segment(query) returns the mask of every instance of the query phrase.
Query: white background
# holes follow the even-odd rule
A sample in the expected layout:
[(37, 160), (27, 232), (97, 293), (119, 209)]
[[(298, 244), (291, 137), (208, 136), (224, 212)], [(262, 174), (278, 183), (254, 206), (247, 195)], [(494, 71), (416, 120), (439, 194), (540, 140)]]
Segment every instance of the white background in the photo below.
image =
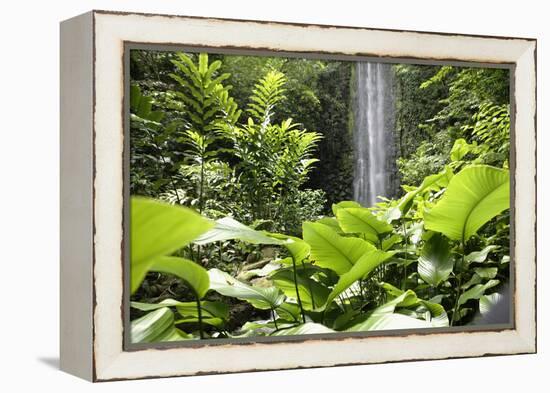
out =
[[(468, 0), (436, 1), (355, 1), (341, 0), (301, 2), (297, 0), (255, 1), (219, 0), (171, 1), (167, 0), (41, 1), (18, 0), (3, 2), (0, 14), (1, 49), (0, 68), (1, 131), (0, 148), (0, 301), (0, 390), (5, 392), (45, 390), (113, 392), (117, 391), (148, 392), (152, 390), (192, 391), (321, 392), (337, 392), (343, 390), (405, 392), (495, 392), (548, 391), (550, 367), (550, 345), (547, 337), (549, 313), (547, 266), (549, 232), (547, 226), (549, 211), (541, 196), (548, 192), (549, 139), (547, 130), (550, 87), (545, 71), (550, 65), (550, 23), (544, 1), (472, 1)], [(100, 9), (312, 23), (538, 38), (538, 267), (538, 321), (539, 355), (530, 355), (362, 366), (106, 383), (93, 385), (58, 371), (58, 217), (59, 213), (58, 110), (59, 22), (91, 9)]]

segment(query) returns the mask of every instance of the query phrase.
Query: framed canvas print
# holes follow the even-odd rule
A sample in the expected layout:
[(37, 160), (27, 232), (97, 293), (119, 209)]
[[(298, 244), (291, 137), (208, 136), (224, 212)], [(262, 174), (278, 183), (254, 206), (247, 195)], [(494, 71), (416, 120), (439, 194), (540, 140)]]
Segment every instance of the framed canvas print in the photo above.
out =
[(347, 27), (94, 11), (61, 23), (61, 369), (89, 380), (97, 381), (527, 353), (536, 352), (536, 40)]

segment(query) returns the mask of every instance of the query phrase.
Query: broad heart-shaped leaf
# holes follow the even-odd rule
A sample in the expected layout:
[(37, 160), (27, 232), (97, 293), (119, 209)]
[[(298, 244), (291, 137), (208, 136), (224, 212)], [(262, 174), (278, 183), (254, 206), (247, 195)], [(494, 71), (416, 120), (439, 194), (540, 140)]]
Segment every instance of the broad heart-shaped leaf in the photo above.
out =
[(240, 240), (248, 243), (257, 244), (266, 244), (281, 245), (286, 242), (283, 240), (274, 238), (260, 231), (256, 231), (228, 216), (220, 219), (215, 222), (215, 227), (194, 241), (195, 244), (202, 245), (212, 243), (217, 241), (236, 240)]
[(340, 276), (339, 280), (330, 293), (327, 299), (326, 304), (322, 307), (323, 309), (331, 303), (337, 296), (343, 292), (358, 280), (366, 276), (394, 254), (393, 252), (386, 252), (379, 250), (373, 250), (366, 253), (353, 265), (349, 271)]
[(194, 262), (183, 258), (175, 257), (168, 257), (167, 256), (155, 258), (149, 270), (174, 275), (183, 280), (195, 293), (200, 298), (204, 297), (208, 290), (210, 285), (209, 274), (204, 268)]
[(130, 335), (132, 343), (146, 343), (168, 341), (177, 341), (192, 338), (191, 336), (174, 327), (174, 314), (168, 307), (162, 307), (147, 314), (142, 317), (131, 322)]
[(425, 227), (430, 230), (442, 233), (453, 240), (466, 241), (480, 229), (484, 224), (503, 211), (509, 208), (510, 186), (509, 171), (489, 166), (476, 165), (467, 167), (452, 178), (441, 200), (430, 210), (425, 213)]
[(130, 232), (131, 240), (131, 293), (137, 290), (155, 258), (169, 254), (183, 247), (211, 228), (213, 224), (193, 211), (183, 207), (173, 206), (150, 199), (131, 197), (131, 208)]
[(437, 286), (448, 278), (453, 269), (454, 263), (452, 258), (448, 241), (445, 237), (438, 233), (435, 233), (426, 241), (422, 249), (421, 254), (418, 260), (418, 273), (423, 280), (433, 286)]
[[(311, 310), (325, 303), (330, 290), (320, 283), (308, 277), (301, 276), (301, 269), (298, 268), (297, 276), (298, 288), (302, 305), (304, 309)], [(292, 269), (284, 269), (276, 272), (270, 277), (276, 287), (282, 290), (287, 297), (296, 298), (296, 289), (294, 281), (294, 277)]]
[(387, 223), (378, 219), (368, 208), (340, 208), (336, 210), (336, 214), (339, 225), (345, 233), (359, 233), (364, 235), (366, 239), (377, 244), (379, 240), (379, 235), (392, 231), (393, 227)]
[(316, 265), (333, 270), (337, 274), (341, 275), (349, 271), (356, 262), (367, 252), (376, 249), (373, 245), (366, 241), (358, 238), (341, 236), (325, 225), (317, 223), (305, 222), (303, 225), (303, 239), (311, 246), (311, 257)]
[(282, 329), (275, 332), (270, 336), (278, 336), (297, 335), (314, 334), (318, 334), (335, 333), (335, 331), (321, 324), (311, 322), (307, 322), (309, 323), (302, 324), (295, 327)]
[(278, 307), (285, 300), (285, 296), (277, 287), (258, 287), (249, 285), (234, 278), (230, 275), (220, 270), (214, 268), (208, 271), (210, 278), (210, 289), (215, 291), (224, 296), (237, 298), (246, 301), (256, 308), (261, 309), (269, 309)]

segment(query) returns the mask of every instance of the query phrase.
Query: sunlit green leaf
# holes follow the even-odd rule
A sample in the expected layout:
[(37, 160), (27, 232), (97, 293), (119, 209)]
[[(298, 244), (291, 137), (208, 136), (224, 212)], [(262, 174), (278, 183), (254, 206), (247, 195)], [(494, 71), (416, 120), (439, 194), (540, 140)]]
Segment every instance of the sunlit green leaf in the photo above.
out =
[(349, 271), (352, 267), (367, 251), (371, 251), (375, 249), (373, 245), (366, 241), (358, 238), (340, 236), (330, 228), (322, 224), (307, 222), (303, 224), (303, 238), (311, 246), (311, 257), (316, 265), (330, 269), (341, 275)]
[(425, 213), (425, 227), (430, 230), (443, 233), (452, 240), (466, 241), (491, 219), (503, 211), (509, 208), (510, 200), (510, 191), (509, 170), (486, 166), (468, 166), (452, 178), (441, 200), (430, 210)]
[(130, 231), (131, 241), (131, 266), (130, 270), (131, 276), (131, 291), (134, 292), (138, 288), (155, 258), (169, 254), (185, 246), (212, 227), (211, 223), (190, 209), (170, 205), (150, 199), (131, 197), (131, 227)]
[(363, 235), (368, 240), (375, 243), (379, 242), (379, 235), (392, 231), (393, 227), (387, 223), (378, 219), (369, 209), (363, 208), (340, 208), (336, 210), (336, 214), (340, 227), (347, 233), (358, 233)]

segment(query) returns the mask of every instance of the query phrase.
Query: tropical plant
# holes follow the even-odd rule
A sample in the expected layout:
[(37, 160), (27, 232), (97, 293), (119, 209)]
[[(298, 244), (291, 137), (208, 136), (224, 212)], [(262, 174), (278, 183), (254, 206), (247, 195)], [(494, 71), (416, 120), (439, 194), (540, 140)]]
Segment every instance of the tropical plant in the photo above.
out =
[[(349, 124), (341, 118), (347, 104), (334, 113), (311, 113), (341, 101), (351, 87), (333, 86), (350, 82), (350, 68), (328, 62), (302, 62), (289, 59), (240, 58), (225, 65), (223, 55), (182, 54), (148, 56), (138, 73), (155, 74), (154, 81), (142, 80), (131, 86), (131, 193), (155, 198), (131, 197), (131, 235), (130, 276), (132, 341), (148, 343), (163, 341), (310, 334), (454, 326), (471, 324), (503, 298), (508, 284), (510, 255), (509, 171), (508, 166), (510, 120), (504, 71), (444, 67), (396, 66), (397, 90), (401, 95), (397, 103), (397, 138), (403, 194), (396, 199), (385, 199), (369, 209), (346, 197), (351, 175), (348, 161), (330, 151), (350, 154), (349, 146), (330, 147)], [(239, 64), (261, 64), (250, 75), (239, 77)], [(337, 129), (322, 130), (331, 140), (325, 141), (313, 125), (334, 125)], [(331, 101), (328, 88), (321, 88), (321, 82), (339, 90)], [(317, 149), (330, 159), (320, 164), (316, 156)], [(325, 194), (333, 184), (341, 184), (344, 189)], [(236, 100), (230, 94), (233, 82), (238, 82)], [(326, 173), (321, 175), (312, 173), (321, 166)], [(297, 109), (296, 102), (309, 103)]]
[(188, 146), (186, 153), (186, 159), (200, 168), (197, 185), (198, 209), (202, 214), (205, 202), (204, 192), (205, 184), (205, 165), (219, 154), (219, 145), (222, 135), (218, 132), (220, 124), (227, 125), (233, 124), (239, 119), (241, 112), (234, 101), (229, 95), (230, 86), (224, 86), (222, 82), (231, 76), (226, 73), (216, 75), (222, 64), (220, 60), (209, 63), (207, 53), (201, 53), (198, 57), (198, 64), (196, 65), (187, 54), (178, 53), (178, 59), (171, 62), (177, 67), (177, 72), (169, 75), (180, 84), (180, 90), (176, 91), (176, 97), (182, 100), (187, 108), (187, 117), (181, 138)]
[[(284, 98), (284, 85), (286, 78), (282, 73), (271, 70), (255, 85), (247, 111), (250, 115), (244, 125), (223, 124), (221, 129), (232, 142), (233, 153), (240, 160), (236, 167), (241, 185), (252, 214), (252, 219), (272, 219), (276, 216), (286, 215), (287, 200), (294, 200), (298, 194), (301, 186), (307, 181), (312, 165), (319, 160), (312, 157), (313, 152), (321, 137), (319, 133), (303, 130), (289, 118), (278, 124), (270, 123), (276, 107)], [(289, 228), (277, 228), (285, 231)]]
[[(253, 229), (229, 217), (218, 220), (213, 227), (194, 213), (186, 217), (187, 223), (198, 219), (201, 234), (187, 232), (186, 237), (176, 236), (179, 223), (167, 222), (170, 234), (178, 238), (178, 244), (167, 246), (155, 240), (156, 249), (145, 256), (137, 252), (138, 259), (132, 258), (132, 267), (138, 266), (132, 277), (142, 277), (144, 270), (173, 274), (189, 285), (195, 296), (197, 313), (189, 313), (189, 303), (170, 298), (157, 304), (132, 303), (134, 308), (152, 312), (135, 320), (137, 336), (145, 340), (195, 338), (194, 333), (184, 328), (191, 322), (198, 322), (199, 337), (204, 338), (202, 311), (206, 306), (210, 308), (205, 324), (218, 328), (218, 333), (209, 337), (234, 337), (289, 334), (300, 332), (353, 331), (451, 326), (472, 317), (472, 303), (487, 308), (494, 297), (488, 292), (500, 284), (498, 277), (500, 268), (488, 258), (499, 247), (491, 244), (480, 250), (472, 251), (476, 246), (474, 239), (486, 225), (509, 208), (509, 176), (507, 170), (483, 165), (471, 165), (453, 176), (448, 170), (426, 178), (420, 187), (411, 190), (393, 205), (378, 206), (377, 210), (364, 208), (353, 202), (343, 202), (332, 207), (336, 216), (303, 223), (303, 239), (295, 237)], [(190, 240), (202, 246), (219, 242), (232, 241), (275, 247), (279, 250), (261, 269), (250, 269), (236, 277), (215, 268), (208, 271), (194, 263), (179, 257), (165, 256), (186, 245)], [(227, 304), (227, 297), (244, 302), (260, 312), (268, 311), (268, 320), (248, 321), (233, 331), (226, 330), (227, 317), (221, 304)], [(157, 228), (162, 219), (151, 225), (149, 218), (155, 208), (161, 213), (167, 206), (155, 202), (135, 199), (135, 225)], [(405, 278), (408, 288), (402, 290), (390, 283), (401, 276), (394, 273), (408, 267), (409, 271)], [(176, 320), (168, 312), (188, 313), (184, 319)], [(142, 228), (134, 227), (136, 240), (145, 235)], [(179, 215), (188, 214), (188, 210), (178, 210)], [(371, 291), (377, 287), (378, 295), (373, 297)], [(151, 243), (140, 243), (149, 250)], [(149, 323), (152, 331), (145, 329)]]
[[(131, 282), (131, 291), (135, 292), (149, 271), (171, 274), (176, 276), (185, 282), (192, 290), (196, 298), (200, 334), (203, 338), (202, 322), (200, 300), (209, 288), (209, 278), (206, 270), (193, 262), (182, 258), (167, 256), (184, 247), (201, 234), (207, 231), (212, 227), (211, 223), (190, 209), (163, 204), (153, 200), (138, 198), (132, 198), (131, 205), (131, 258), (130, 262)], [(161, 309), (150, 316), (146, 316), (134, 323), (132, 330), (138, 337), (132, 339), (136, 341), (144, 341), (152, 339), (153, 331), (159, 334), (159, 325), (163, 326), (170, 325), (171, 318), (165, 309)], [(172, 338), (174, 334), (160, 336)]]

